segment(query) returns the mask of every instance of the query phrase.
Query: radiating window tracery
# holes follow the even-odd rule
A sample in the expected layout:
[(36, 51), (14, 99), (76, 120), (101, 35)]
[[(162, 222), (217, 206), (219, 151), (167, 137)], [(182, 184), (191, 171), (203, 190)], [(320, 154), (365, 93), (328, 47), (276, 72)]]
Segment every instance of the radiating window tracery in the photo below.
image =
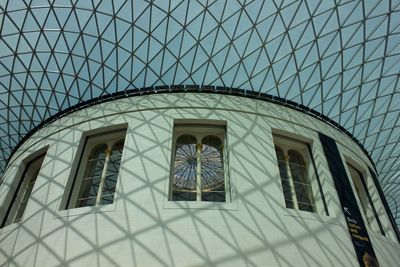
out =
[(176, 142), (175, 162), (174, 169), (174, 174), (173, 191), (172, 200), (177, 200), (196, 201), (196, 184), (197, 162), (197, 158), (196, 141), (195, 137), (186, 134), (179, 137)]
[[(175, 150), (173, 171), (173, 175), (171, 185), (171, 200), (180, 201), (199, 201), (226, 202), (224, 165), (223, 144), (224, 130), (219, 126), (217, 132), (220, 136), (212, 135), (207, 134), (207, 131), (203, 132), (199, 132), (199, 126), (191, 129), (185, 129), (190, 133), (192, 130), (193, 134), (181, 133), (175, 141)], [(210, 127), (211, 131), (215, 131), (215, 127), (209, 126), (204, 127)]]
[(222, 141), (218, 137), (214, 136), (206, 136), (202, 141), (201, 164), (202, 197), (202, 201), (216, 201), (220, 202), (225, 200), (224, 176), (223, 155), (223, 148)]
[[(224, 86), (243, 89), (253, 93), (267, 93), (314, 109), (341, 125), (364, 145), (378, 168), (379, 176), (393, 212), (400, 210), (400, 191), (397, 190), (400, 154), (397, 148), (400, 144), (398, 116), (399, 74), (399, 12), (398, 1), (292, 1), (288, 4), (279, 4), (283, 1), (253, 1), (247, 5), (231, 5), (223, 11), (219, 5), (198, 5), (197, 1), (177, 1), (174, 9), (200, 10), (195, 14), (221, 14), (221, 22), (213, 23), (194, 14), (190, 27), (180, 21), (185, 12), (171, 12), (164, 1), (122, 1), (124, 6), (119, 13), (112, 8), (97, 8), (112, 1), (98, 1), (91, 6), (91, 1), (60, 1), (61, 5), (55, 3), (36, 5), (28, 1), (5, 1), (1, 5), (2, 26), (0, 30), (0, 59), (1, 111), (0, 122), (2, 126), (0, 148), (0, 176), (18, 143), (43, 121), (75, 105), (97, 97), (103, 98), (117, 92), (125, 94), (126, 90), (139, 87), (149, 88), (154, 85), (190, 84)], [(267, 6), (280, 6), (261, 13), (254, 22), (241, 14), (254, 15)], [(208, 37), (216, 31), (231, 37), (217, 39), (211, 46)], [(238, 24), (241, 34), (228, 34)], [(142, 2), (153, 8), (134, 8)], [(164, 34), (163, 29), (173, 28), (174, 34)], [(144, 18), (129, 22), (126, 18)], [(244, 33), (248, 42), (241, 42)], [(149, 39), (154, 45), (146, 45)], [(132, 29), (124, 32), (127, 25)], [(114, 34), (114, 26), (119, 34)], [(400, 222), (400, 214), (395, 216)]]

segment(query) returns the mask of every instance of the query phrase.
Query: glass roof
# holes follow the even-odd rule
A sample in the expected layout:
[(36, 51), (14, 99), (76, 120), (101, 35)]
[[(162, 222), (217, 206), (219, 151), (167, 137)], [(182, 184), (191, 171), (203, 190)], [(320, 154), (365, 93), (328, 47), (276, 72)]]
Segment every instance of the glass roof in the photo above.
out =
[(0, 0), (0, 152), (0, 174), (4, 171), (6, 161), (20, 140), (34, 127), (47, 118), (69, 107), (98, 96), (126, 90), (151, 86), (188, 84), (233, 87), (274, 95), (297, 102), (324, 114), (343, 126), (363, 144), (375, 162), (388, 203), (400, 224), (400, 123), (400, 0), (363, 1), (293, 0), (239, 1), (127, 1), (121, 0), (63, 1), (10, 1)]

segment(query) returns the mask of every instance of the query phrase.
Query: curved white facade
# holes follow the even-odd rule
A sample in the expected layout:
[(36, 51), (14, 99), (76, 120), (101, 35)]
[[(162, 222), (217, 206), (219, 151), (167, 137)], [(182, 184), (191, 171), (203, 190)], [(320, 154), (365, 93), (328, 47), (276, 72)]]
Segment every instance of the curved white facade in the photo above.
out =
[[(363, 174), (383, 228), (384, 236), (373, 222), (366, 226), (380, 266), (398, 266), (400, 246), (368, 171), (371, 164), (361, 149), (349, 137), (323, 122), (304, 113), (275, 104), (242, 97), (214, 94), (178, 93), (141, 96), (102, 103), (67, 115), (39, 130), (21, 146), (10, 161), (0, 188), (3, 218), (6, 211), (16, 179), (21, 179), (24, 164), (38, 152), (48, 149), (21, 221), (7, 225), (0, 230), (0, 266), (359, 266), (342, 209), (319, 137), (320, 132), (336, 140), (344, 164), (348, 161)], [(173, 150), (174, 124), (181, 123), (221, 124), (225, 125), (225, 173), (227, 197), (226, 203), (171, 201), (169, 196)], [(126, 134), (113, 204), (65, 209), (65, 201), (78, 168), (79, 157), (82, 152), (82, 136), (122, 127), (126, 127)], [(322, 190), (315, 180), (311, 180), (315, 201), (315, 213), (286, 208), (274, 145), (273, 134), (309, 143)], [(328, 211), (324, 209), (323, 197)]]

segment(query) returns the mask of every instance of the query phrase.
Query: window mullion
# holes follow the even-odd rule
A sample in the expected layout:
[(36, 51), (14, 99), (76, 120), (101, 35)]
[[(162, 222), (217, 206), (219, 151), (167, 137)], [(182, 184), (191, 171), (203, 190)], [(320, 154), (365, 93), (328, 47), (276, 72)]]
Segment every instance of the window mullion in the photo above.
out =
[(108, 148), (105, 153), (106, 155), (104, 165), (101, 176), (98, 190), (96, 198), (96, 205), (100, 205), (101, 197), (104, 185), (107, 172), (108, 165), (110, 160), (111, 152), (110, 148), (109, 150)]
[(202, 197), (202, 193), (201, 174), (201, 160), (202, 144), (197, 144), (196, 147), (196, 161), (197, 159), (196, 165), (197, 163), (196, 170), (196, 201), (201, 201)]

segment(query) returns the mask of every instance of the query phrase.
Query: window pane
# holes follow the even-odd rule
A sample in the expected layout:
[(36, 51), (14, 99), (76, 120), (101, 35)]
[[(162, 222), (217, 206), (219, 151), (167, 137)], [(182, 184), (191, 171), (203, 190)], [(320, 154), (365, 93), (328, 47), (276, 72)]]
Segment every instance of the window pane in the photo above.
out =
[(81, 188), (78, 199), (77, 207), (90, 206), (95, 205), (95, 200), (93, 203), (92, 199), (96, 200), (97, 195), (100, 183), (100, 176), (97, 177), (84, 179), (82, 183)]
[(293, 200), (291, 191), (290, 182), (288, 178), (286, 163), (284, 157), (284, 153), (282, 149), (278, 146), (275, 146), (275, 148), (278, 164), (282, 187), (286, 206), (288, 208), (294, 208)]
[(309, 183), (307, 170), (304, 159), (300, 153), (294, 150), (289, 150), (288, 152), (290, 169), (293, 180), (294, 186), (295, 191), (300, 210), (313, 211), (314, 209), (314, 200), (312, 192), (310, 183)]
[(107, 145), (105, 144), (100, 144), (93, 148), (89, 157), (85, 171), (84, 178), (91, 177), (100, 177), (103, 171), (106, 155)]
[(109, 194), (107, 195), (102, 195), (100, 200), (100, 204), (103, 205), (108, 204), (112, 204), (114, 199), (114, 194)]
[(197, 168), (196, 147), (196, 140), (193, 136), (189, 135), (182, 135), (177, 139), (176, 144), (175, 152), (174, 171), (174, 175), (172, 187), (172, 200), (192, 201), (196, 201), (196, 172)]
[(105, 162), (107, 146), (106, 144), (100, 144), (93, 148), (88, 159), (84, 177), (81, 185), (78, 197), (76, 207), (91, 206), (96, 205), (96, 199), (100, 183), (101, 176), (103, 172)]
[(223, 160), (223, 148), (221, 140), (217, 137), (213, 136), (208, 136), (202, 139), (201, 164), (201, 176), (202, 198), (203, 201), (225, 202), (225, 194)]
[(107, 167), (106, 176), (105, 178), (101, 195), (100, 204), (109, 204), (113, 203), (113, 200), (116, 187), (121, 160), (123, 147), (124, 143), (124, 139), (116, 143), (113, 147), (109, 160)]
[(96, 197), (87, 197), (89, 198), (84, 198), (78, 199), (78, 201), (76, 207), (94, 206), (96, 205)]

